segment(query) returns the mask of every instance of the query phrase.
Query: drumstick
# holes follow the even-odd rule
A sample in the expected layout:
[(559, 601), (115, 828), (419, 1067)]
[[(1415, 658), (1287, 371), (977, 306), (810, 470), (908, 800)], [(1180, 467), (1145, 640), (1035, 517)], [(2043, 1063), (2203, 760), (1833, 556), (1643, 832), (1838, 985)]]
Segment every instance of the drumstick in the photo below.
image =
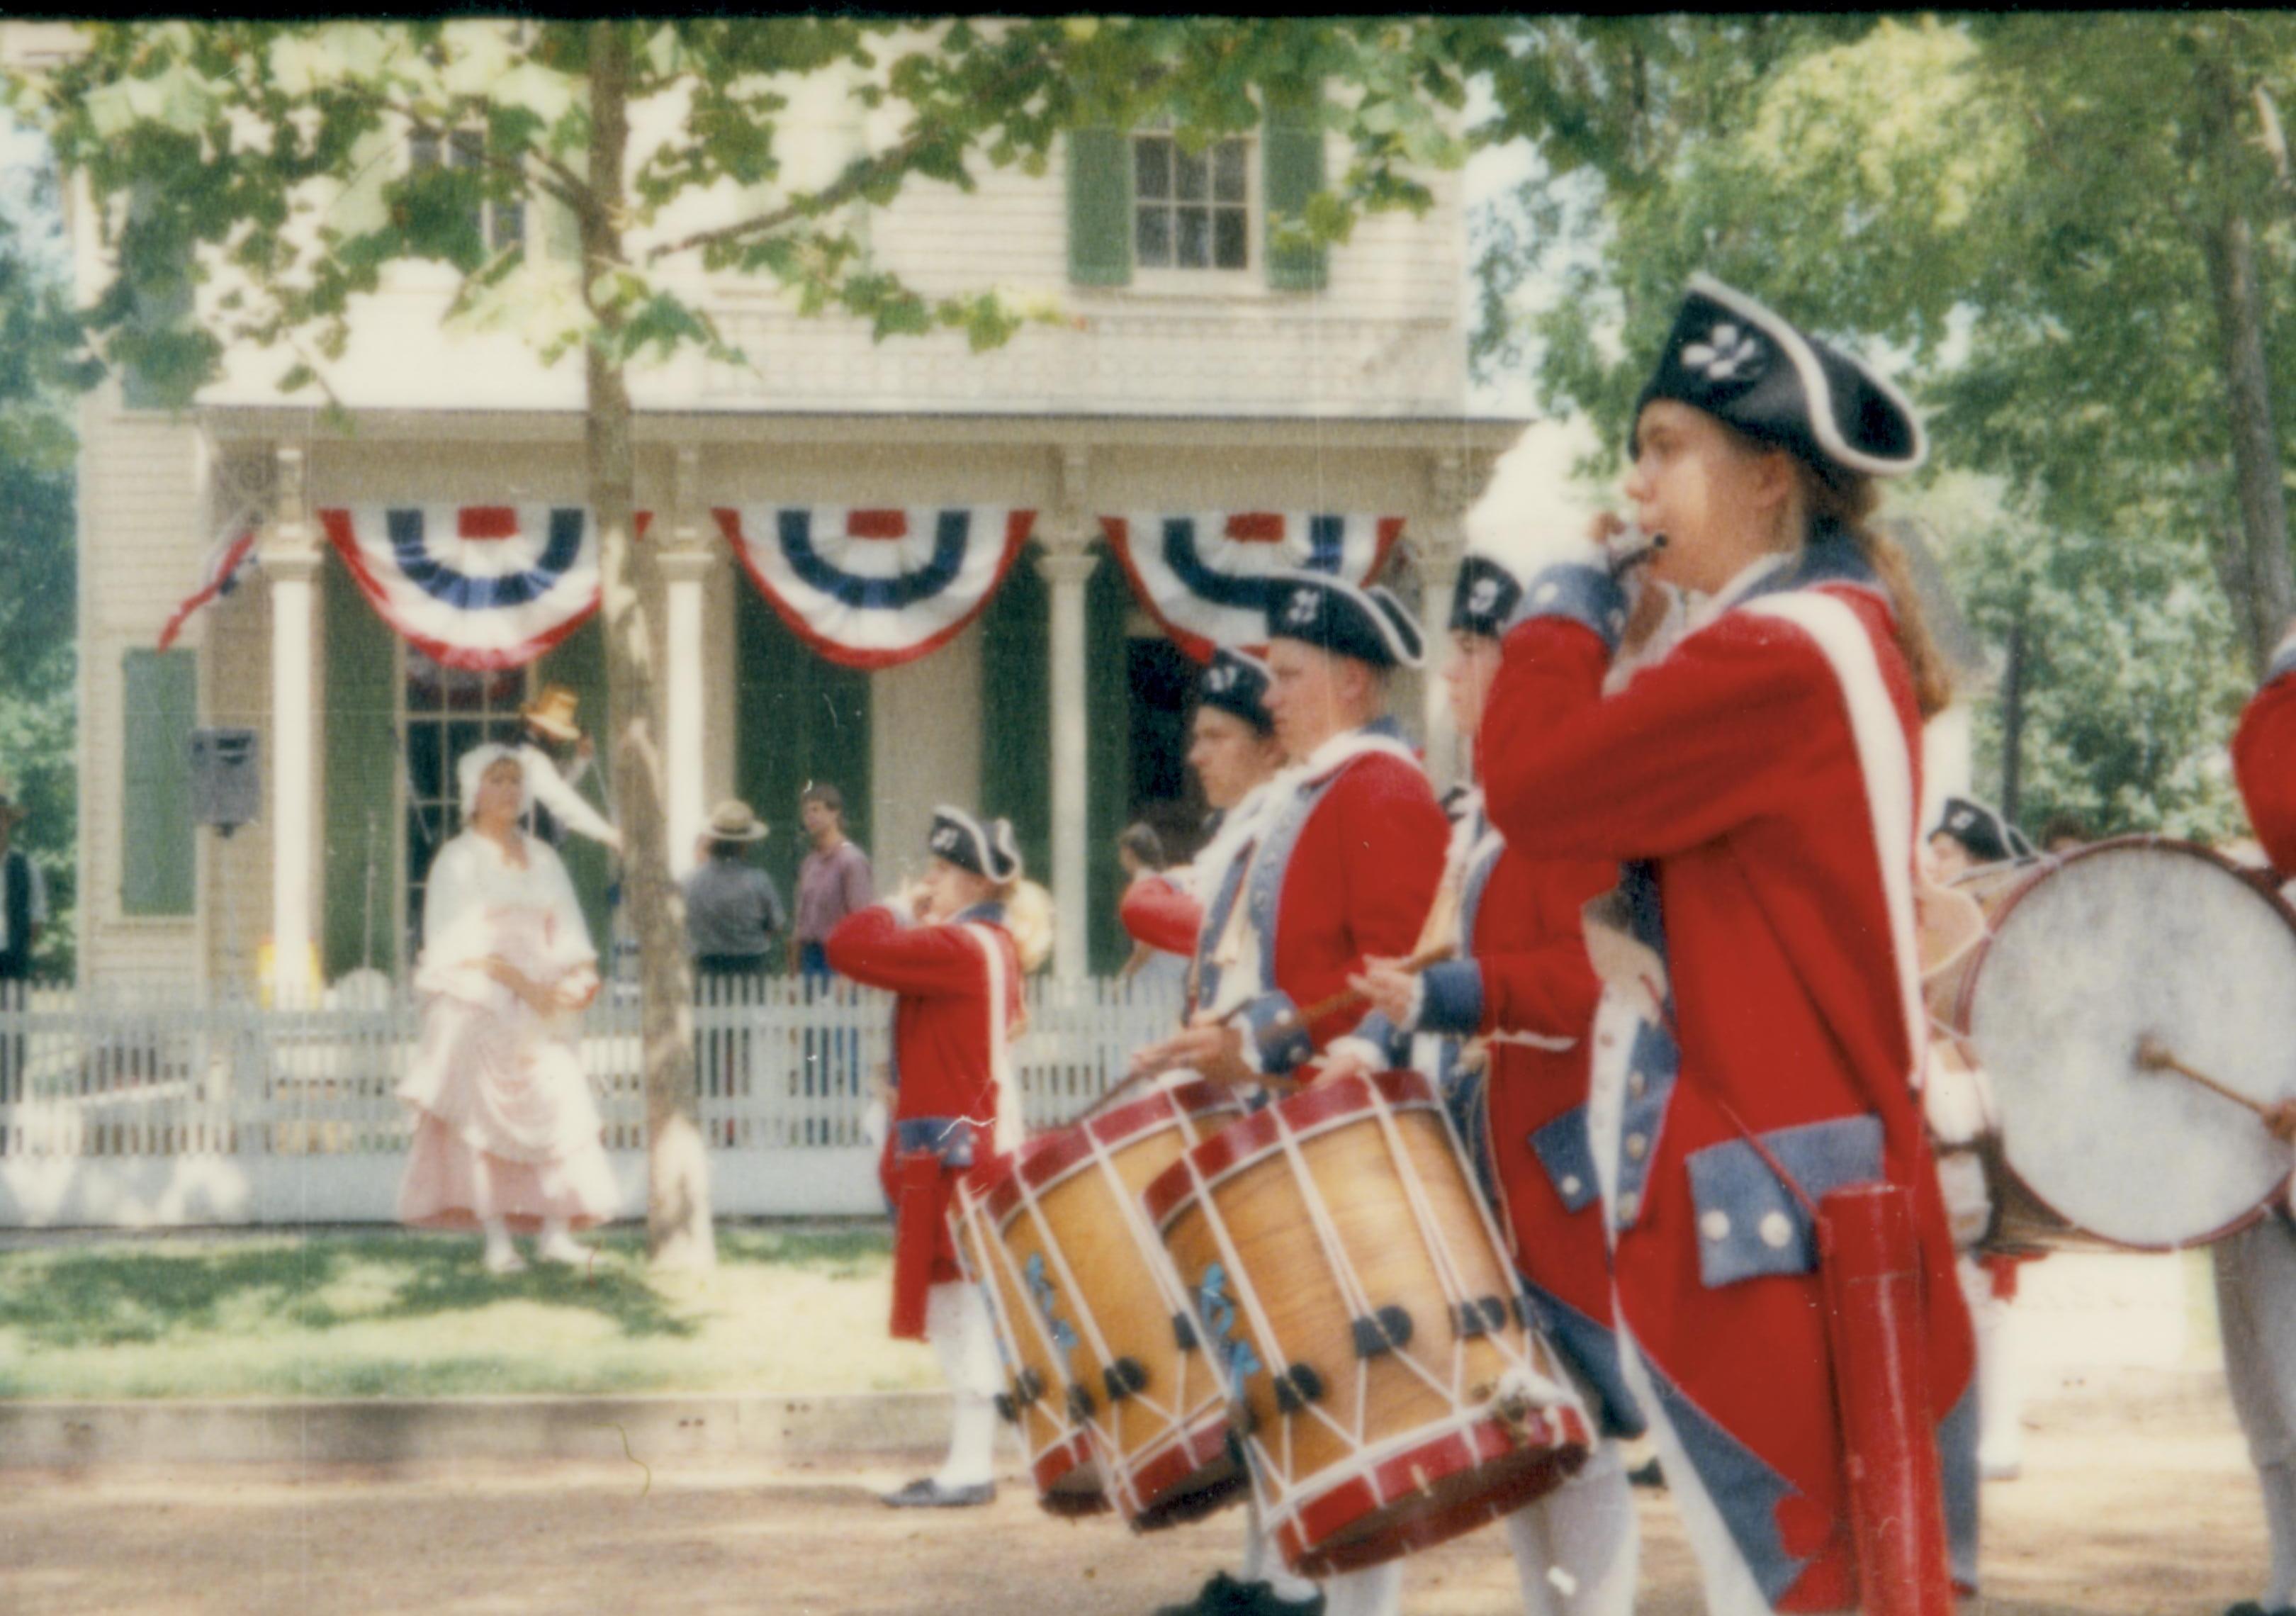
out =
[(2269, 1120), (2273, 1109), (2252, 1097), (2234, 1090), (2181, 1061), (2168, 1046), (2148, 1034), (2139, 1040), (2135, 1058), (2138, 1070), (2150, 1071), (2170, 1070), (2252, 1112), (2260, 1119)]
[[(1331, 1014), (1366, 1003), (1366, 997), (1358, 989), (1349, 988), (1314, 1003), (1299, 1013), (1299, 1019), (1303, 1024), (1311, 1023)], [(1417, 975), (1433, 964), (1447, 959), (1456, 951), (1454, 944), (1444, 941), (1425, 948), (1404, 960), (1399, 967), (1406, 974)], [(1250, 1004), (1248, 1000), (1233, 1007), (1218, 1019), (1225, 1025)]]

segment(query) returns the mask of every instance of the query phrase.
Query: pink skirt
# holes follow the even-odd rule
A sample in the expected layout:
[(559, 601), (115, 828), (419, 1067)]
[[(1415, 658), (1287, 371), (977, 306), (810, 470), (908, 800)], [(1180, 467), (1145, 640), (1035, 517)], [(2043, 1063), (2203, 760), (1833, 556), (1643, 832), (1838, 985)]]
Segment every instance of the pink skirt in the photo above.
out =
[[(594, 1139), (587, 1146), (543, 1163), (515, 1161), (488, 1153), (483, 1155), (495, 1213), (513, 1229), (531, 1233), (547, 1220), (558, 1220), (573, 1228), (586, 1228), (611, 1219), (616, 1214), (619, 1195), (603, 1146)], [(398, 1193), (397, 1213), (399, 1222), (414, 1226), (475, 1230), (483, 1224), (477, 1172), (483, 1153), (455, 1134), (433, 1114), (419, 1112), (412, 1145)]]

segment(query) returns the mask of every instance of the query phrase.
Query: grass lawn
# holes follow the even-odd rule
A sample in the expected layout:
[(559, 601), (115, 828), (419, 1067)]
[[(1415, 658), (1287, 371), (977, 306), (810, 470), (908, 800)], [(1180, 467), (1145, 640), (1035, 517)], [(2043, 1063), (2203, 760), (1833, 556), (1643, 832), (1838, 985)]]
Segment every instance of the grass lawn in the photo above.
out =
[(721, 1228), (718, 1272), (708, 1280), (648, 1275), (639, 1231), (587, 1236), (600, 1254), (589, 1273), (538, 1266), (521, 1275), (493, 1278), (480, 1269), (477, 1238), (392, 1230), (126, 1237), (0, 1250), (0, 1397), (59, 1399), (413, 1396), (645, 1391), (851, 1392), (935, 1388), (940, 1377), (929, 1349), (886, 1337), (890, 1259), (882, 1227)]

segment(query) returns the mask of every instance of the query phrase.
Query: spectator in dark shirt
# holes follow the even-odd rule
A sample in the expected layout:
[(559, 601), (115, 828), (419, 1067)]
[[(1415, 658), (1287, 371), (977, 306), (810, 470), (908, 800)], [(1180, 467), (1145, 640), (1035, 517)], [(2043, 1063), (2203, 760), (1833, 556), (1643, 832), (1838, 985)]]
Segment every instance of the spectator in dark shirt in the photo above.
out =
[(750, 846), (765, 838), (768, 831), (744, 802), (728, 800), (713, 811), (705, 837), (709, 855), (685, 882), (688, 940), (699, 973), (716, 976), (761, 975), (772, 969), (775, 941), (787, 923), (782, 902), (768, 875), (745, 862)]
[(840, 920), (874, 902), (871, 867), (866, 853), (844, 835), (841, 792), (832, 784), (816, 783), (808, 785), (800, 796), (800, 818), (813, 847), (802, 861), (797, 884), (795, 923), (791, 939), (792, 965), (808, 977), (825, 979), (830, 973), (822, 942)]

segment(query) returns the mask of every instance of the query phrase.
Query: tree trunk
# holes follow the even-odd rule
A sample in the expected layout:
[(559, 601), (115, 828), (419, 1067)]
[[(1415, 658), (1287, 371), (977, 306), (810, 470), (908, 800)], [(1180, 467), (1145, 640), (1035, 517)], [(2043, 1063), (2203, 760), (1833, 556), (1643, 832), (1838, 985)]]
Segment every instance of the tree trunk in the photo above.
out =
[[(599, 531), (615, 781), (624, 845), (622, 888), (638, 944), (642, 1002), (642, 1061), (648, 1138), (648, 1251), (657, 1267), (707, 1269), (716, 1262), (706, 1153), (699, 1122), (692, 1047), (692, 978), (684, 942), (684, 898), (669, 870), (665, 756), (666, 699), (658, 660), (667, 648), (667, 592), (652, 548), (635, 543), (635, 458), (630, 401), (616, 340), (621, 316), (593, 303), (601, 325), (586, 353), (586, 446), (592, 507)], [(593, 118), (588, 178), (592, 204), (581, 220), (586, 286), (604, 267), (623, 262), (621, 228), (630, 66), (628, 23), (604, 21), (592, 25), (590, 88)]]
[(2254, 674), (2260, 677), (2296, 602), (2296, 578), (2292, 578), (2282, 461), (2272, 406), (2263, 304), (2252, 224), (2239, 204), (2234, 176), (2242, 157), (2233, 120), (2236, 97), (2229, 68), (2221, 59), (2204, 60), (2199, 86), (2205, 166), (2224, 204), (2201, 230), (2219, 340), (2219, 363), (2225, 384), (2239, 525), (2217, 541), (2239, 543), (2245, 550), (2238, 568), (2219, 564), (2219, 576), (2244, 574), (2251, 587), (2231, 601)]

